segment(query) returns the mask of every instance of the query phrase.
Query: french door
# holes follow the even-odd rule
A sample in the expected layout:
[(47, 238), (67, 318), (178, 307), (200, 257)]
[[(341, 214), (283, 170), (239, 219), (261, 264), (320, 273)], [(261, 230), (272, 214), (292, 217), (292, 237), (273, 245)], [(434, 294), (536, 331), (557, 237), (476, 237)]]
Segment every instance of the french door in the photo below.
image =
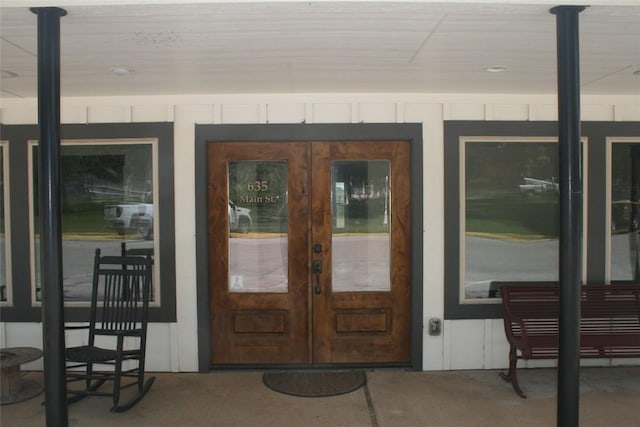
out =
[(405, 141), (344, 142), (211, 142), (208, 147), (208, 191), (209, 273), (212, 364), (328, 364), (351, 363), (410, 363), (410, 191), (409, 144)]

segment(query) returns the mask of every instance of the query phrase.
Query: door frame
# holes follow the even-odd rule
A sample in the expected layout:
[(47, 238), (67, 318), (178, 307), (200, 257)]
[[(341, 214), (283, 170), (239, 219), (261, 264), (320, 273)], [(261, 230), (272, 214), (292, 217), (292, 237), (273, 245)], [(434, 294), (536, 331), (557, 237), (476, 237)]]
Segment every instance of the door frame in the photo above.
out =
[[(371, 124), (359, 123), (357, 124), (253, 124), (195, 125), (195, 153), (196, 263), (198, 364), (200, 372), (209, 372), (210, 367), (211, 354), (208, 261), (208, 239), (207, 146), (209, 142), (223, 141), (248, 142), (344, 141), (403, 140), (408, 141), (410, 146), (411, 192), (411, 338), (410, 350), (411, 358), (409, 367), (415, 370), (422, 370), (423, 340), (423, 185), (422, 154), (422, 123), (375, 123)], [(233, 368), (246, 368), (249, 366), (233, 366)]]

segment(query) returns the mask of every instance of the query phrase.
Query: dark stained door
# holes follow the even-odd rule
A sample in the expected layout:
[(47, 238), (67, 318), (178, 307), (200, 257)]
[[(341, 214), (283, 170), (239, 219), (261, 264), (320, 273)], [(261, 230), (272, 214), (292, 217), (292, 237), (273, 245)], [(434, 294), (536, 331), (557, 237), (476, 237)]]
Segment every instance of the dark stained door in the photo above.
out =
[(209, 286), (210, 290), (212, 364), (300, 364), (409, 362), (410, 356), (410, 208), (409, 145), (404, 141), (381, 142), (210, 142), (208, 157)]
[(314, 278), (319, 287), (313, 294), (313, 363), (390, 362), (410, 362), (410, 201), (409, 144), (402, 142), (366, 142), (350, 143), (327, 142), (312, 144), (312, 245), (321, 252), (312, 252), (312, 264), (322, 262), (322, 272)]

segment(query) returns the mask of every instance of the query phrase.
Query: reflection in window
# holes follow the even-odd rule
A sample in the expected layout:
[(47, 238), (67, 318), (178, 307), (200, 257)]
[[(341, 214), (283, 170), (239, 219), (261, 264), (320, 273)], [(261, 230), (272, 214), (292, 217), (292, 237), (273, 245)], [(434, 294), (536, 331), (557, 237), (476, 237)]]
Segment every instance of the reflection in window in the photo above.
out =
[(229, 276), (229, 291), (234, 292), (253, 292), (286, 293), (288, 289), (288, 214), (287, 191), (287, 161), (234, 161), (228, 163), (228, 174)]
[(640, 280), (639, 238), (638, 229), (640, 217), (639, 207), (640, 199), (640, 142), (614, 142), (611, 148), (611, 186), (610, 190), (611, 198), (610, 210), (611, 232), (610, 248), (611, 252), (611, 280), (617, 281), (626, 280)]
[(491, 283), (495, 281), (558, 281), (559, 198), (558, 175), (558, 146), (556, 142), (536, 140), (513, 140), (495, 141), (470, 139), (462, 142), (464, 164), (461, 193), (464, 217), (461, 247), (464, 255), (463, 299), (487, 298), (490, 293)]
[(9, 300), (10, 285), (8, 282), (8, 256), (9, 250), (8, 241), (6, 233), (7, 228), (6, 221), (5, 209), (7, 205), (5, 202), (5, 190), (6, 186), (5, 174), (7, 170), (5, 163), (7, 159), (6, 149), (7, 145), (4, 142), (0, 144), (0, 301), (4, 302)]
[(332, 292), (390, 291), (391, 286), (390, 267), (390, 221), (390, 162), (386, 160), (357, 160), (355, 161), (332, 161), (332, 239), (331, 244)]
[[(104, 255), (120, 255), (121, 243), (126, 241), (126, 248), (154, 248), (154, 231), (158, 226), (158, 217), (154, 217), (155, 207), (155, 140), (135, 140), (137, 141), (63, 143), (61, 149), (61, 188), (63, 281), (65, 301), (90, 301), (94, 250), (99, 247)], [(33, 144), (30, 151), (32, 208), (34, 276), (35, 280), (36, 300), (40, 300), (40, 231), (38, 185), (38, 146)], [(160, 295), (157, 291), (158, 282), (154, 271), (154, 295)], [(156, 257), (155, 266), (159, 264)]]

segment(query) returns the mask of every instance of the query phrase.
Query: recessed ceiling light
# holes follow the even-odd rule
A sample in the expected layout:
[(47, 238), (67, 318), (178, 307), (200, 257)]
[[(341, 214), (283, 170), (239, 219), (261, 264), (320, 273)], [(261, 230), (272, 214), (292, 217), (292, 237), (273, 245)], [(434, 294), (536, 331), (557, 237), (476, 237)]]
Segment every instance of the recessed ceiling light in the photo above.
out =
[(114, 67), (110, 69), (111, 72), (116, 75), (121, 76), (125, 76), (130, 74), (134, 72), (134, 68), (127, 66), (117, 66), (119, 67)]
[(7, 79), (14, 78), (18, 76), (18, 74), (14, 72), (6, 70), (0, 70), (0, 78), (5, 79)]
[(508, 67), (497, 65), (499, 66), (492, 66), (485, 68), (485, 70), (486, 72), (497, 73), (505, 71), (507, 68)]

